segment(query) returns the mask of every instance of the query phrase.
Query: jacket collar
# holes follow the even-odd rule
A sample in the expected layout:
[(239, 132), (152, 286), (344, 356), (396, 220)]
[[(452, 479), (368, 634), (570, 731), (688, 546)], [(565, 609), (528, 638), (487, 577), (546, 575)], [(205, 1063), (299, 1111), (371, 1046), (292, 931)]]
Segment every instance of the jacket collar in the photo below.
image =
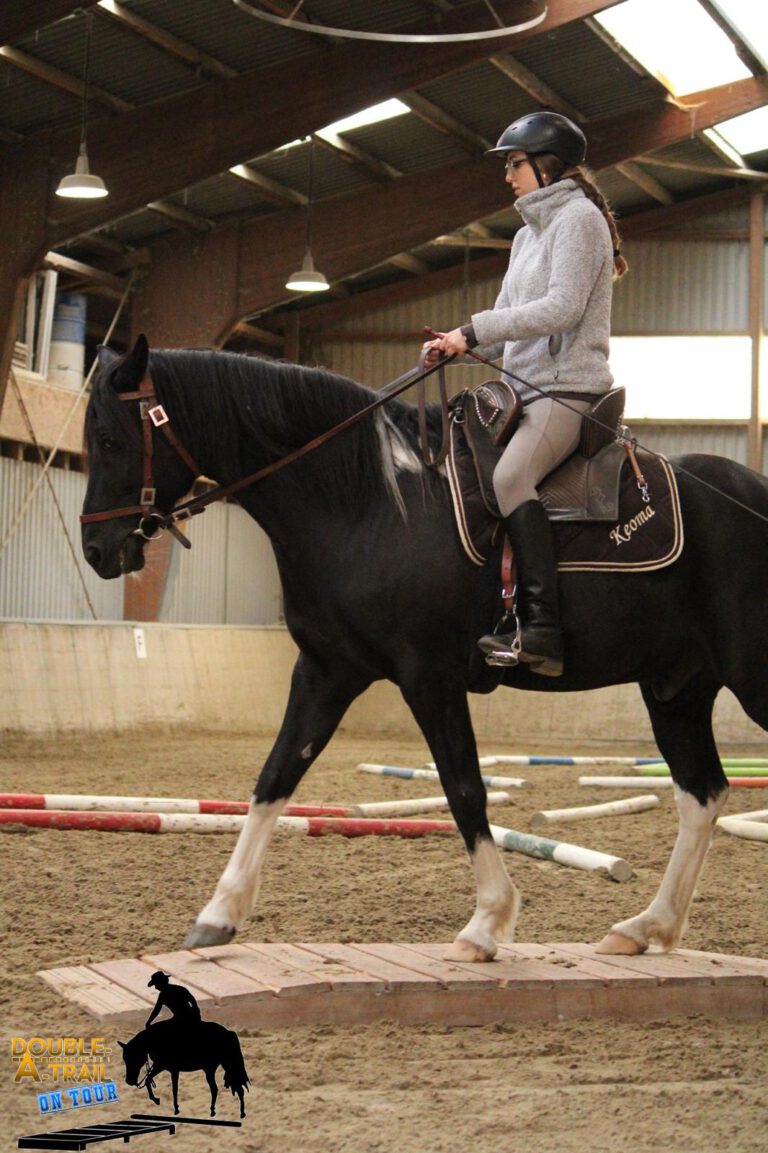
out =
[(585, 196), (583, 191), (570, 177), (529, 193), (517, 199), (515, 206), (526, 224), (530, 225), (536, 231), (541, 231), (547, 226), (555, 214), (567, 203), (575, 198)]

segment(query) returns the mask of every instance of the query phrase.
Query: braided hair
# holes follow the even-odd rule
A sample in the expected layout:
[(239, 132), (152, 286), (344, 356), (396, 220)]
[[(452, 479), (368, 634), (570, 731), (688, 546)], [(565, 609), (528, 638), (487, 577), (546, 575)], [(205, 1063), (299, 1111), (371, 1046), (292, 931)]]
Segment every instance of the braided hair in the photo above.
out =
[(628, 263), (621, 251), (621, 240), (617, 223), (607, 200), (595, 181), (589, 169), (582, 165), (574, 166), (567, 166), (556, 156), (548, 153), (536, 156), (537, 162), (551, 183), (568, 178), (573, 180), (582, 190), (587, 198), (595, 204), (607, 222), (613, 246), (614, 280), (620, 279), (628, 270)]

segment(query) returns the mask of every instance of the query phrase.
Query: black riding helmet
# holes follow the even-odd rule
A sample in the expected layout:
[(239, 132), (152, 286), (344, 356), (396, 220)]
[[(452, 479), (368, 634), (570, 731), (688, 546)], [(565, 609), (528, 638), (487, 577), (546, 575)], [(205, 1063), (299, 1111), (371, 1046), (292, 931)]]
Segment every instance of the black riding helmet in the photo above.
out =
[(544, 153), (554, 154), (566, 165), (580, 165), (586, 157), (587, 141), (581, 129), (567, 117), (554, 112), (541, 111), (529, 114), (518, 119), (506, 128), (499, 139), (496, 147), (487, 151), (486, 155), (504, 155), (513, 151), (522, 151), (533, 156)]

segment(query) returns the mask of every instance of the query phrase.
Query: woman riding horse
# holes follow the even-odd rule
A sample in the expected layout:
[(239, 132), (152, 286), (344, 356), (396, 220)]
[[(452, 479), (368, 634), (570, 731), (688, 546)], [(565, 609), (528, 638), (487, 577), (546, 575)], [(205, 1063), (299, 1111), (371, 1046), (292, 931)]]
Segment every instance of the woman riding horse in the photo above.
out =
[(613, 380), (608, 364), (612, 281), (626, 272), (615, 221), (606, 200), (582, 165), (588, 145), (583, 133), (570, 119), (553, 112), (536, 112), (511, 123), (489, 154), (505, 158), (505, 175), (525, 224), (514, 237), (508, 269), (493, 309), (474, 314), (470, 322), (427, 343), (428, 354), (462, 355), (475, 347), (488, 360), (503, 355), (503, 367), (528, 382), (520, 388), (526, 416), (497, 464), (493, 478), (494, 490), (517, 561), (520, 634), (485, 635), (478, 643), (489, 664), (529, 663), (532, 671), (549, 677), (563, 674), (563, 643), (558, 602), (557, 563), (548, 517), (536, 494), (539, 482), (578, 447), (583, 414), (591, 403), (610, 388)]

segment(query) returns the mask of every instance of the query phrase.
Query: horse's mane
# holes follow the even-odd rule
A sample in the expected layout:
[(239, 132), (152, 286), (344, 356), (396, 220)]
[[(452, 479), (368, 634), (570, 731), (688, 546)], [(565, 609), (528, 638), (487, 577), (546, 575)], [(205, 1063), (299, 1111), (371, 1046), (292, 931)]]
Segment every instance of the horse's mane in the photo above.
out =
[[(205, 453), (226, 454), (238, 477), (244, 475), (243, 446), (252, 437), (274, 460), (301, 446), (375, 401), (375, 391), (350, 379), (327, 370), (227, 352), (178, 351), (152, 353), (151, 370), (161, 396), (166, 394), (180, 420), (192, 423), (205, 440)], [(415, 449), (418, 434), (413, 407), (393, 401), (282, 472), (286, 482), (306, 484), (309, 475), (314, 494), (321, 494), (329, 503), (342, 502), (348, 510), (368, 511), (375, 499), (391, 494), (395, 483), (388, 431), (402, 440), (407, 449)], [(203, 415), (212, 409), (223, 417), (220, 424)]]
[[(160, 402), (165, 405), (180, 439), (193, 438), (200, 462), (221, 461), (226, 473), (216, 477), (227, 484), (253, 471), (253, 447), (271, 461), (289, 453), (374, 402), (376, 391), (322, 368), (312, 368), (266, 358), (212, 350), (153, 350), (150, 355), (150, 370)], [(398, 443), (412, 470), (418, 470), (418, 427), (415, 407), (395, 399), (280, 473), (282, 483), (295, 486), (297, 501), (307, 485), (329, 504), (342, 502), (346, 510), (364, 514), (378, 498), (387, 496), (399, 501), (391, 442)], [(114, 428), (137, 439), (135, 407), (119, 401), (109, 381), (113, 373), (106, 371), (96, 378), (86, 427)], [(428, 423), (437, 439), (438, 406), (429, 406)]]

